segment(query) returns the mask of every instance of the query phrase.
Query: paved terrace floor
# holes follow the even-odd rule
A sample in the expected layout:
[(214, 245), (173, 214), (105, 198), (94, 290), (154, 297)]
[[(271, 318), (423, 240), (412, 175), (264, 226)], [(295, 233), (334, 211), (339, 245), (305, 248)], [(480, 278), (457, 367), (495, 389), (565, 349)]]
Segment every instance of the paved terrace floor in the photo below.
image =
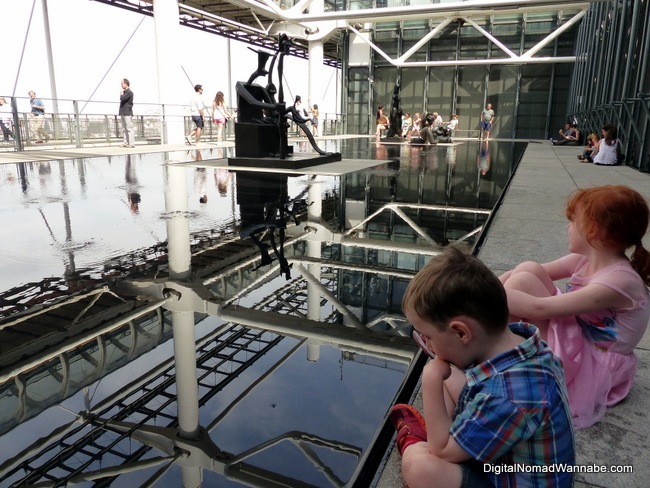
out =
[[(497, 275), (527, 258), (545, 262), (567, 253), (566, 221), (564, 207), (568, 195), (577, 188), (606, 184), (624, 184), (634, 188), (650, 200), (650, 176), (625, 166), (607, 167), (581, 163), (576, 159), (579, 149), (575, 147), (551, 146), (548, 141), (531, 141), (498, 210), (479, 255)], [(650, 424), (647, 420), (650, 394), (650, 334), (646, 334), (636, 350), (640, 360), (635, 386), (626, 400), (608, 411), (604, 419), (593, 427), (577, 432), (577, 464), (618, 465), (632, 465), (632, 474), (596, 473), (578, 475), (576, 487), (629, 488), (650, 486)], [(110, 146), (78, 149), (46, 148), (19, 153), (12, 151), (0, 152), (0, 163), (61, 159), (148, 152), (159, 152), (189, 149), (187, 145), (141, 145), (132, 149)], [(377, 488), (402, 488), (404, 484), (400, 472), (399, 455), (393, 449), (379, 477)], [(216, 147), (215, 143), (204, 143), (197, 148)], [(419, 393), (414, 404), (422, 406)], [(650, 248), (650, 236), (645, 239), (646, 247)]]
[[(576, 189), (606, 184), (621, 184), (633, 187), (650, 201), (650, 176), (628, 167), (620, 166), (611, 167), (580, 163), (575, 156), (581, 151), (577, 147), (553, 146), (547, 141), (531, 141), (514, 176), (489, 230), (479, 256), (495, 273), (500, 274), (524, 260), (549, 261), (567, 253), (567, 221), (564, 215), (564, 208), (568, 195)], [(588, 429), (576, 431), (577, 463), (581, 465), (632, 465), (632, 474), (594, 473), (577, 475), (576, 487), (632, 488), (650, 486), (650, 424), (647, 419), (650, 394), (650, 334), (646, 333), (636, 350), (640, 360), (635, 385), (626, 400), (609, 410), (602, 421)], [(381, 488), (402, 488), (404, 484), (400, 472), (399, 456), (395, 448), (391, 453), (377, 486)], [(414, 404), (421, 406), (421, 393), (417, 394)], [(645, 246), (650, 249), (650, 234), (644, 240)]]

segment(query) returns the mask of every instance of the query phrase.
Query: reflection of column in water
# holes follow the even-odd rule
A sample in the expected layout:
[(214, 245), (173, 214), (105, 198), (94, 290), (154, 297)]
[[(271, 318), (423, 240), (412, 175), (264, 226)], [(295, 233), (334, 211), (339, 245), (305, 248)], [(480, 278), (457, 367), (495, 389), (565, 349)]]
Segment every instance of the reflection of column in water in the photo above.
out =
[[(308, 220), (312, 222), (320, 222), (322, 214), (322, 179), (317, 176), (309, 181), (308, 198)], [(308, 319), (317, 321), (320, 321), (320, 290), (317, 284), (307, 280), (308, 314)], [(321, 242), (316, 235), (313, 233), (307, 236), (307, 255), (317, 259), (321, 259)], [(310, 339), (307, 343), (308, 361), (318, 361), (320, 354), (320, 344)], [(314, 276), (318, 283), (321, 279), (321, 269), (320, 264), (309, 264), (307, 267), (308, 271)]]
[(447, 148), (447, 162), (449, 170), (452, 174), (455, 172), (455, 169), (457, 162), (456, 146), (450, 146), (448, 147)]
[(190, 263), (191, 257), (189, 235), (189, 224), (186, 217), (186, 213), (188, 209), (185, 168), (169, 163), (166, 167), (165, 208), (169, 217), (166, 223), (168, 238), (168, 255), (170, 270), (170, 277), (178, 279), (188, 278), (190, 272)]
[[(198, 403), (198, 386), (196, 376), (196, 370), (194, 324), (194, 311), (172, 311), (172, 318), (178, 409), (180, 436), (186, 439), (197, 439), (199, 434)], [(168, 252), (170, 279), (181, 280), (189, 278), (191, 261), (189, 225), (187, 217), (186, 169), (169, 163), (166, 168), (165, 208), (168, 215), (167, 224)]]

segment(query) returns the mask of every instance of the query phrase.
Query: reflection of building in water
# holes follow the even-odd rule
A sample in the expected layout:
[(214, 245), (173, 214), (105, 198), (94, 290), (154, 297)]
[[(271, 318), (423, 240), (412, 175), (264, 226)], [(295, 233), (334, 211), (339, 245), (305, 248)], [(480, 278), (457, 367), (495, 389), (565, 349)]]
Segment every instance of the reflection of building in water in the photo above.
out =
[[(117, 388), (116, 375), (99, 387), (95, 386), (65, 403), (65, 407), (85, 411), (37, 432), (38, 444), (22, 443), (0, 467), (0, 486), (29, 478), (29, 483), (45, 482), (55, 472), (59, 483), (88, 482), (91, 477), (106, 475), (95, 482), (133, 487), (160, 476), (162, 485), (193, 470), (218, 485), (222, 476), (249, 486), (346, 486), (376, 432), (347, 436), (351, 421), (327, 417), (318, 408), (338, 410), (337, 397), (351, 402), (364, 387), (364, 395), (382, 395), (363, 411), (368, 425), (380, 424), (418, 349), (403, 332), (407, 327), (400, 313), (401, 296), (408, 281), (444, 240), (468, 240), (480, 230), (489, 210), (479, 210), (473, 195), (467, 196), (464, 207), (437, 200), (450, 185), (450, 174), (386, 164), (364, 171), (338, 177), (338, 186), (326, 196), (309, 178), (309, 196), (298, 217), (301, 225), (286, 216), (286, 257), (295, 274), (289, 281), (279, 274), (277, 261), (259, 269), (259, 247), (231, 232), (224, 238), (213, 232), (188, 235), (192, 274), (186, 279), (172, 280), (166, 265), (167, 242), (177, 243), (173, 232), (183, 226), (170, 226), (167, 241), (101, 269), (113, 284), (136, 286), (137, 294), (127, 294), (124, 287), (111, 286), (93, 306), (91, 297), (76, 296), (44, 309), (58, 317), (47, 331), (24, 324), (30, 330), (48, 332), (21, 352), (13, 351), (31, 363), (0, 387), (0, 419), (7, 430), (37, 414), (39, 406), (53, 404), (98, 380), (108, 370), (132, 376)], [(199, 394), (192, 414), (201, 419), (200, 433), (205, 443), (190, 443), (176, 435), (180, 413), (178, 375), (181, 362), (173, 358), (170, 343), (163, 344), (180, 312), (195, 317), (196, 326), (188, 327), (191, 363), (195, 365)], [(269, 202), (287, 201), (295, 185), (284, 176), (274, 180), (266, 174), (253, 178), (237, 172), (237, 197), (241, 212), (241, 229), (254, 229), (255, 218), (269, 233), (268, 222), (278, 224), (279, 214)], [(349, 380), (359, 376), (361, 364), (373, 367), (372, 374), (394, 373), (396, 385), (383, 385), (379, 392)], [(355, 373), (335, 378), (344, 388), (331, 392), (318, 365), (331, 369), (331, 358)], [(281, 462), (288, 441), (298, 454), (301, 470)], [(459, 166), (476, 176), (474, 146)], [(155, 345), (159, 347), (135, 366), (119, 369)], [(191, 219), (191, 213), (169, 211), (167, 218)], [(315, 383), (326, 393), (300, 396)], [(276, 437), (268, 436), (265, 419), (272, 423)], [(167, 348), (165, 360), (150, 361)], [(174, 168), (190, 176), (194, 169)], [(256, 462), (269, 454), (274, 462)], [(59, 317), (68, 315), (68, 330)], [(194, 330), (201, 331), (194, 349)], [(323, 435), (321, 422), (332, 430)], [(187, 191), (176, 200), (187, 202)], [(62, 341), (49, 346), (56, 334)]]

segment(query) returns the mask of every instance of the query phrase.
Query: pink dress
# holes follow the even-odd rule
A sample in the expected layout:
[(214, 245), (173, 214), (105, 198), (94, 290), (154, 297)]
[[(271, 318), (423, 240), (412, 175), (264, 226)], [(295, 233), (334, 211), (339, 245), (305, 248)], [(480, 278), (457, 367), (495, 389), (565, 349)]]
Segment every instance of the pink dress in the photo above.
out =
[(572, 274), (567, 287), (567, 292), (575, 291), (591, 283), (597, 283), (611, 288), (632, 301), (633, 306), (623, 309), (607, 309), (597, 312), (554, 319), (550, 321), (547, 338), (548, 344), (563, 363), (573, 421), (576, 428), (583, 428), (591, 426), (602, 418), (608, 406), (614, 405), (624, 399), (631, 389), (637, 367), (637, 358), (633, 350), (644, 335), (650, 316), (648, 291), (642, 279), (629, 262), (618, 263), (603, 269), (591, 276), (584, 276), (588, 265), (587, 258), (582, 258), (574, 269), (567, 269)]

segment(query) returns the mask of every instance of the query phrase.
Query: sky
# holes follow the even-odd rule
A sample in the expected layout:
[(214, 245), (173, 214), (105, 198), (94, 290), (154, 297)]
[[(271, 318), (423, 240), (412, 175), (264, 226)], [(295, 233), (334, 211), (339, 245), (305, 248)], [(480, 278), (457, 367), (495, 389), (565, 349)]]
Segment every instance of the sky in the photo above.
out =
[[(155, 46), (154, 18), (89, 0), (47, 0), (53, 57), (54, 73), (60, 112), (73, 112), (71, 100), (78, 100), (84, 114), (90, 109), (103, 112), (101, 102), (110, 102), (106, 111), (113, 112), (113, 106), (119, 99), (121, 78), (128, 78), (135, 97), (135, 113), (146, 113), (154, 108), (145, 105), (158, 103)], [(2, 19), (3, 54), (0, 70), (0, 96), (10, 97), (14, 94), (18, 97), (19, 110), (26, 110), (29, 90), (34, 90), (39, 98), (52, 99), (52, 92), (48, 67), (42, 4), (44, 0), (0, 0)], [(219, 89), (227, 95), (227, 58), (225, 54), (228, 44), (227, 38), (184, 27), (179, 27), (182, 73), (175, 91), (179, 94), (174, 103), (188, 104), (195, 84), (203, 84), (206, 98), (212, 100)], [(306, 99), (308, 62), (288, 55), (285, 59), (285, 94), (286, 98), (300, 95)], [(257, 65), (257, 56), (245, 43), (230, 41), (232, 81), (246, 81)], [(316, 97), (321, 113), (338, 112), (337, 71), (324, 65), (320, 93)], [(257, 83), (265, 84), (265, 80), (258, 78)]]

